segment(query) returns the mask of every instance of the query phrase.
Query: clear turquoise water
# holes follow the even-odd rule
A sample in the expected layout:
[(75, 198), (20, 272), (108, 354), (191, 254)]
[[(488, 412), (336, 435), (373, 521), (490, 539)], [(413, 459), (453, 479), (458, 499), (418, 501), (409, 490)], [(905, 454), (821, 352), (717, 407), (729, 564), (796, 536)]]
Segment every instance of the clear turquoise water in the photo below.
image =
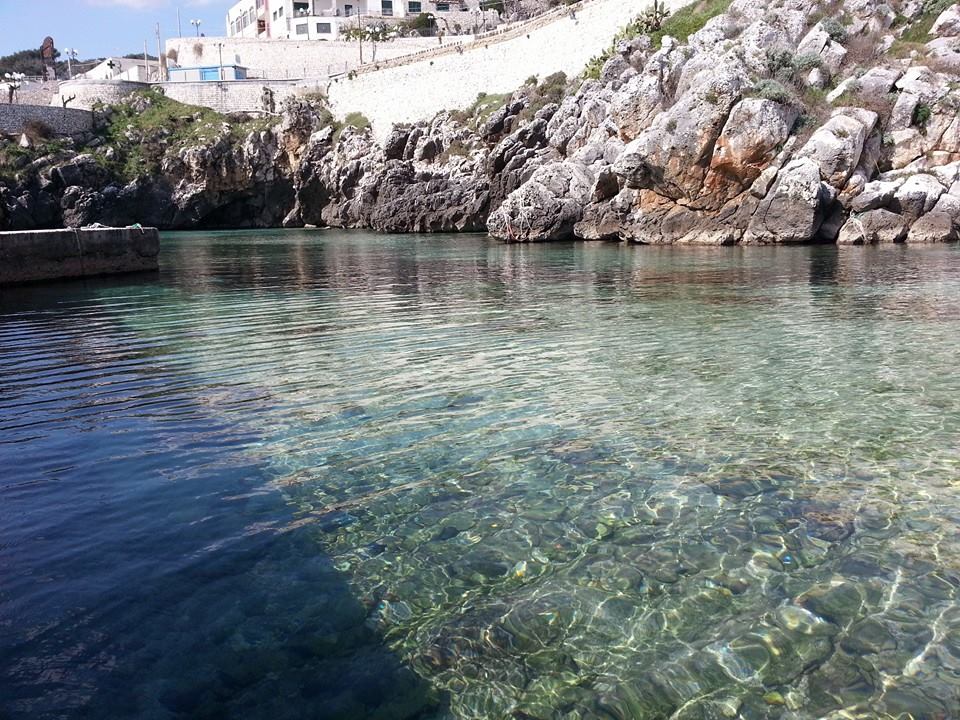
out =
[(0, 718), (783, 718), (960, 718), (960, 250), (954, 247), (674, 249), (591, 244), (506, 247), (475, 236), (381, 236), (331, 231), (167, 235), (160, 275), (10, 289), (0, 293)]

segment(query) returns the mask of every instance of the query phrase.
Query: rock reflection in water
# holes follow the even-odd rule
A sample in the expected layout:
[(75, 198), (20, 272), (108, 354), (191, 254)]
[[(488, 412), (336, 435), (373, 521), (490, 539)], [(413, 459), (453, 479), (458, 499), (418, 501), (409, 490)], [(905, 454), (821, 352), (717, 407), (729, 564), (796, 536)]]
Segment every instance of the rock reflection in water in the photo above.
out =
[[(604, 245), (500, 246), (476, 237), (387, 237), (348, 233), (184, 236), (171, 243), (159, 286), (112, 286), (76, 292), (122, 327), (132, 358), (150, 357), (150, 372), (182, 371), (177, 386), (252, 437), (240, 446), (218, 445), (215, 454), (258, 457), (272, 495), (288, 507), (297, 542), (264, 554), (243, 576), (258, 575), (284, 599), (261, 608), (267, 635), (314, 643), (339, 634), (310, 624), (327, 612), (315, 588), (326, 580), (287, 580), (317, 552), (348, 588), (344, 597), (395, 658), (450, 700), (423, 711), (456, 718), (800, 718), (955, 717), (960, 707), (959, 497), (960, 376), (954, 371), (960, 300), (960, 256), (954, 248), (645, 248)], [(307, 674), (286, 664), (275, 670), (277, 685), (244, 690), (244, 700), (270, 708), (266, 694), (308, 687)], [(137, 416), (142, 369), (122, 388)], [(230, 656), (213, 650), (206, 663), (231, 679)], [(19, 454), (27, 468), (44, 446), (42, 433)], [(24, 399), (37, 389), (17, 377), (4, 382)], [(184, 638), (158, 650), (163, 656), (193, 646)], [(364, 668), (365, 655), (348, 644), (345, 658)], [(0, 356), (11, 367), (23, 357), (15, 348)], [(223, 587), (223, 596), (246, 594), (239, 585)]]

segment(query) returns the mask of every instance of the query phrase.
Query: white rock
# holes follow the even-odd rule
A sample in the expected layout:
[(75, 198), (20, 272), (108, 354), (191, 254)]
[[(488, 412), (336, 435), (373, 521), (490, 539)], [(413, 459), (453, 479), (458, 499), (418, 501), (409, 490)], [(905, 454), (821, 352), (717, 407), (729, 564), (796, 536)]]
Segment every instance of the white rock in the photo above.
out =
[(807, 242), (814, 238), (822, 221), (822, 206), (825, 195), (823, 186), (820, 180), (820, 169), (816, 162), (808, 158), (799, 158), (790, 162), (782, 168), (771, 191), (764, 199), (753, 216), (743, 239), (745, 244)]
[(906, 238), (906, 243), (935, 243), (956, 241), (957, 237), (957, 230), (951, 216), (945, 213), (932, 212), (923, 216), (912, 224)]
[(875, 181), (866, 184), (862, 192), (851, 201), (850, 207), (853, 212), (863, 212), (883, 207), (889, 205), (894, 198), (896, 192), (903, 181)]
[(937, 180), (934, 176), (927, 174), (917, 174), (907, 179), (897, 190), (894, 196), (894, 204), (904, 216), (918, 217), (932, 210), (939, 198), (946, 190)]
[(931, 35), (942, 37), (946, 36), (951, 37), (960, 35), (960, 5), (954, 4), (949, 7), (941, 13), (935, 21), (930, 31)]
[(837, 188), (842, 188), (858, 164), (867, 137), (877, 122), (877, 113), (857, 108), (837, 110), (827, 122), (815, 131), (808, 141), (797, 153), (797, 157), (810, 158), (817, 163), (824, 181)]
[(897, 214), (884, 209), (875, 209), (859, 215), (852, 215), (842, 227), (836, 241), (838, 245), (852, 245), (902, 242), (907, 232), (907, 219)]

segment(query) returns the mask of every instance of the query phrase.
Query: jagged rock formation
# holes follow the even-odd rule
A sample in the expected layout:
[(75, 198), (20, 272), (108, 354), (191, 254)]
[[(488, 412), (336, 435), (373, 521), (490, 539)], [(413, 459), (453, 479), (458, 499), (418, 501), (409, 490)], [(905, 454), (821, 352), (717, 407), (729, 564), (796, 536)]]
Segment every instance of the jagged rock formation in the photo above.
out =
[[(523, 87), (507, 98), (485, 100), (467, 112), (448, 112), (410, 127), (397, 127), (381, 146), (365, 129), (335, 127), (319, 101), (289, 102), (279, 122), (250, 126), (224, 117), (200, 137), (176, 143), (178, 128), (145, 132), (119, 126), (108, 110), (99, 123), (104, 132), (24, 163), (0, 181), (0, 228), (142, 222), (173, 228), (325, 225), (397, 232), (482, 231), (506, 240), (611, 239), (648, 243), (938, 242), (957, 239), (960, 217), (960, 7), (930, 0), (925, 3), (846, 0), (827, 8), (811, 0), (736, 0), (683, 43), (665, 35), (657, 48), (647, 35), (620, 42), (596, 78), (564, 84), (556, 77)], [(153, 162), (149, 171), (121, 178), (112, 159), (137, 147)], [(129, 101), (142, 113), (158, 98), (138, 97)], [(918, 28), (929, 28), (929, 43), (908, 42)]]

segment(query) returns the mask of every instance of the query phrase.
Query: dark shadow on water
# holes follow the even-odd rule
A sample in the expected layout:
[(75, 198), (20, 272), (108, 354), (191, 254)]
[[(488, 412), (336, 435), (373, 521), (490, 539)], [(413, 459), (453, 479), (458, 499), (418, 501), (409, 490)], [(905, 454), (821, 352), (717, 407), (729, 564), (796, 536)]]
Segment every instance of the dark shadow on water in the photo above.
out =
[[(111, 370), (110, 383), (136, 384), (138, 394), (160, 393), (171, 408), (169, 418), (152, 406), (151, 412), (74, 404), (55, 414), (44, 408), (46, 387), (18, 387), (6, 399), (0, 393), (0, 464), (16, 471), (0, 473), (0, 714), (3, 720), (62, 718), (367, 718), (400, 719), (432, 716), (446, 704), (386, 646), (369, 618), (375, 612), (354, 595), (346, 578), (322, 552), (322, 528), (300, 521), (272, 481), (271, 458), (256, 454), (260, 440), (256, 425), (219, 416), (217, 404), (196, 391), (206, 386), (181, 367), (165, 367), (161, 359), (144, 370)], [(0, 305), (0, 329), (37, 342), (26, 354), (63, 351), (73, 374), (104, 372), (104, 358), (84, 355), (84, 342), (100, 348), (118, 348), (144, 341), (105, 309), (94, 312), (96, 293), (111, 289), (119, 299), (144, 289), (130, 277), (24, 288)], [(82, 333), (68, 310), (80, 306), (87, 308)], [(68, 396), (70, 378), (51, 378)], [(0, 361), (18, 360), (10, 345)], [(78, 340), (72, 344), (60, 335), (72, 330)], [(250, 413), (270, 412), (268, 400)], [(126, 360), (149, 350), (127, 350)]]

